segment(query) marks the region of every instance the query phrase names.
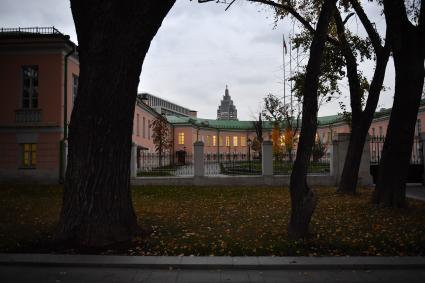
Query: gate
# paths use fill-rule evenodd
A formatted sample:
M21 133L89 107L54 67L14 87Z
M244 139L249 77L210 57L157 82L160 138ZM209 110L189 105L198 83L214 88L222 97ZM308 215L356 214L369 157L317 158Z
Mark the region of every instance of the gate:
M408 172L408 176L407 183L423 183L423 174L424 166L422 150L422 142L418 136L415 135L413 144L411 157ZM385 136L373 136L370 140L370 172L373 178L373 182L376 183L380 161L382 156L382 151L385 139Z

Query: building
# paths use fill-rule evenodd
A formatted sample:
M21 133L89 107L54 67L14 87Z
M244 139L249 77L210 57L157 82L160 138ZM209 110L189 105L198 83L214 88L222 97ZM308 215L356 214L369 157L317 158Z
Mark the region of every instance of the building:
M0 105L0 181L11 180L60 180L64 175L66 155L67 129L78 88L79 70L79 61L76 46L69 38L53 27L43 28L31 28L0 29L0 87L3 99ZM165 114L172 133L173 144L170 153L184 152L189 154L193 152L193 142L203 141L206 154L247 153L250 142L257 136L252 121L237 121L237 112L226 85L225 94L217 112L219 119L204 119L196 117L196 112L149 94L141 94L137 97L133 122L133 130L132 139L141 157L142 152L151 153L155 152L151 126L154 120ZM318 117L317 139L329 146L339 133L350 133L350 126L341 115ZM368 133L372 137L385 136L389 120L391 109L382 109L376 114ZM416 134L422 133L422 126L425 120L425 100L422 100L417 119ZM271 140L272 123L263 121L263 140ZM372 148L371 158L380 153L374 153ZM138 163L143 162L142 158L138 158Z
M197 111L192 110L168 101L161 98L148 93L142 93L138 95L144 100L145 100L148 105L154 109L159 113L163 115L169 115L181 117L195 117L195 119L197 115Z
M65 166L66 154L67 130L78 88L79 68L79 60L75 44L65 35L53 27L37 27L33 28L20 28L0 29L0 87L3 101L0 105L0 181L9 180L59 180L63 178ZM144 102L142 98L138 96L135 109L134 118L133 142L137 145L139 150L155 151L151 136L150 123L161 115Z
M237 110L229 94L228 86L226 84L225 95L223 96L223 100L221 100L221 103L218 108L217 113L217 120L237 120Z
M63 141L67 130L65 126L69 120L78 84L79 68L79 62L75 44L66 36L53 27L23 28L0 29L0 87L3 99L0 105L0 178L17 178L58 179L62 173L64 145Z

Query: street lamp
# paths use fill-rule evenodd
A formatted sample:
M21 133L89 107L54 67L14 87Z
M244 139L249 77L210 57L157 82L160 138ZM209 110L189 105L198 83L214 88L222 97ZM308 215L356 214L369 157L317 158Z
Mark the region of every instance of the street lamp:
M252 143L251 139L248 138L247 142L248 148L248 153L249 169L250 174L251 172L251 163L250 152Z

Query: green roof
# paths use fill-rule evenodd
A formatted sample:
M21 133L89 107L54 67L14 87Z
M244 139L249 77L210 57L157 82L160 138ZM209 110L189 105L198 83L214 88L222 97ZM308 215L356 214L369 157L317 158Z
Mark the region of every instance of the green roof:
M251 130L254 128L253 123L254 121L225 120L206 119L187 117L167 116L168 122L174 125L191 125L197 127L217 129L242 130ZM330 125L335 123L344 122L344 117L340 114L336 114L338 115L333 115L318 117L318 126ZM391 108L386 109L382 109L379 111L374 113L374 118L378 118L382 117L389 116L391 112ZM263 129L273 129L273 122L263 121ZM421 106L425 106L425 99L421 99Z

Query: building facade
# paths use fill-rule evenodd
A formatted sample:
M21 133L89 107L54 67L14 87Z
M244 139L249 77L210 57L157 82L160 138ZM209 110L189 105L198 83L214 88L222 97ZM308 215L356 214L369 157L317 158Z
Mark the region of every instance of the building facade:
M66 154L67 130L75 98L78 94L79 62L75 44L68 37L54 28L24 28L22 29L0 29L0 86L2 101L0 105L0 181L15 180L59 180L64 177ZM178 152L193 153L193 144L197 141L203 141L206 154L248 153L249 143L257 137L254 127L253 121L237 121L237 112L226 85L225 94L217 112L217 119L204 119L195 117L197 112L149 94L142 94L137 97L133 122L133 133L132 138L140 157L142 152L155 153L155 145L153 141L152 121L166 116L172 135L172 145L168 152L174 154ZM349 124L340 115L318 117L317 139L329 147L338 133L350 133ZM376 114L368 133L372 137L385 136L389 120L391 109L382 109ZM425 121L425 101L422 101L417 119L417 135L423 131L422 126ZM263 122L263 140L271 140L273 125L269 122ZM144 161L139 157L138 163Z
M217 111L217 120L237 120L237 110L229 94L228 86L226 84L225 94L222 99Z

